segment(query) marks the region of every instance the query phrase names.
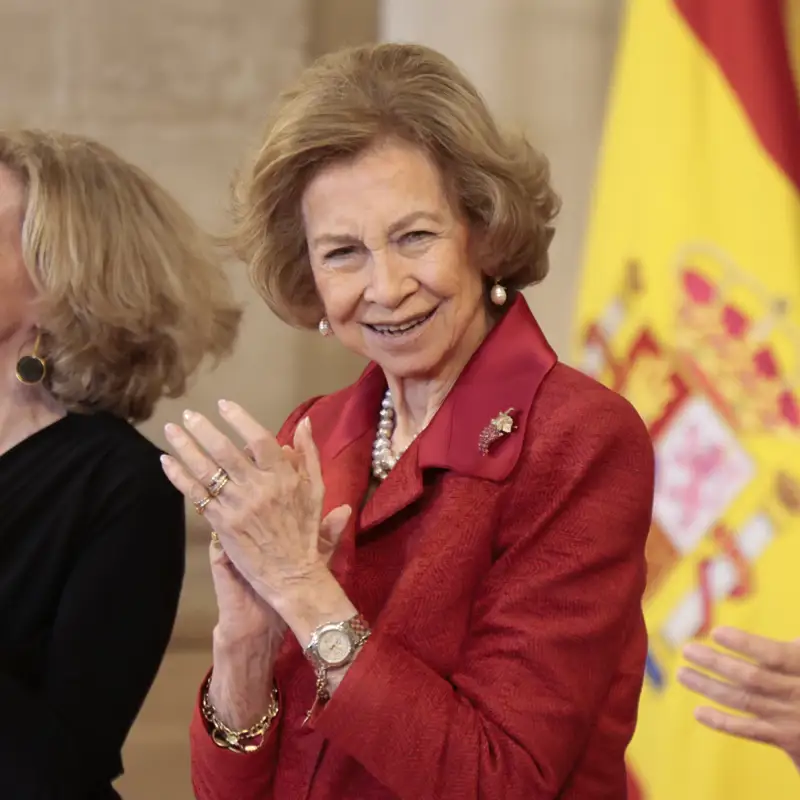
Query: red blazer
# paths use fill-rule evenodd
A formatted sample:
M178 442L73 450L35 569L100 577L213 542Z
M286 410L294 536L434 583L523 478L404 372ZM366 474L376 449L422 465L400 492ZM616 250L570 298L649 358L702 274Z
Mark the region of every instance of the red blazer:
M279 438L288 442L296 424L308 413L320 452L327 489L326 511L346 502L359 511L345 535L332 567L354 604L371 623L374 632L333 697L311 726L300 727L314 696L314 674L290 634L275 669L283 709L267 746L254 755L226 753L212 744L197 710L191 729L193 782L198 800L482 799L513 800L622 800L626 795L624 754L634 729L646 655L646 634L641 608L645 579L644 546L650 523L654 484L654 455L645 425L625 399L558 362L520 296L474 356L435 418L366 503L372 446L386 380L373 364L353 387L303 405L288 420ZM478 449L479 434L494 416L513 407L519 427L483 456Z

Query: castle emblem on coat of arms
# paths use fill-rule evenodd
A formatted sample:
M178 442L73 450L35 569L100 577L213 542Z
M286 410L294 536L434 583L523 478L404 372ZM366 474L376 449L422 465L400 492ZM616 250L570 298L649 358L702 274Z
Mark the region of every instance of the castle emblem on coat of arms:
M698 244L685 247L674 260L669 296L649 296L640 264L629 261L620 287L601 315L582 331L582 369L629 399L649 426L656 454L656 492L653 523L648 544L648 598L652 598L679 567L691 563L692 584L678 597L650 634L662 648L677 652L683 644L711 628L717 606L754 592L754 565L777 536L783 535L800 508L800 459L781 458L781 453L800 446L800 319L782 298L772 297L753 275L742 270L724 253L709 245ZM651 652L648 676L657 685L660 672ZM667 315L652 313L656 303L668 308ZM662 317L666 324L652 323Z

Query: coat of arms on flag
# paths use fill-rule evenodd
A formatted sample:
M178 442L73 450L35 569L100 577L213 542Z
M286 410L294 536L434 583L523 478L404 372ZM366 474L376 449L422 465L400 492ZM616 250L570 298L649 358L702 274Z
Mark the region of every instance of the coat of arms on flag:
M711 629L717 604L743 597L753 590L753 565L776 536L785 535L800 511L800 462L780 464L758 444L765 437L791 437L800 448L800 330L783 298L770 296L753 275L738 268L726 254L709 245L698 244L685 247L677 256L672 269L674 309L669 337L658 337L650 327L647 304L642 303L646 279L637 260L629 261L618 291L599 318L585 325L582 369L629 398L646 421L653 437L657 461L654 519L649 545L648 597L654 594L679 564L691 563L692 580L650 628L651 651L647 680L656 686L663 680L662 661L678 658L681 645Z

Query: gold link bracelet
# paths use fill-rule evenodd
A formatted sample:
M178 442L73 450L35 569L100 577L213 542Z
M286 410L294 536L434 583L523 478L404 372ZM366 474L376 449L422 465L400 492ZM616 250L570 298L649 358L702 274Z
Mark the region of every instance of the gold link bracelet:
M242 754L254 753L261 749L266 741L271 726L279 711L279 706L277 688L273 688L268 709L265 715L252 726L242 730L234 730L225 725L218 717L216 711L209 698L209 690L211 675L203 687L201 708L202 714L210 729L211 738L218 747L234 752Z

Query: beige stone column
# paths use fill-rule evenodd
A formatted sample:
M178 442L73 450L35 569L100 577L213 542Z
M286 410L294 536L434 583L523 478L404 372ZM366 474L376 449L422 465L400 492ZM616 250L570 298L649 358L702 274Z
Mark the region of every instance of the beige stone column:
M567 359L572 311L582 257L582 246L616 37L620 0L404 0L381 0L381 39L395 41L413 41L432 46L453 59L476 84L501 122L526 129L533 142L551 158L554 184L565 202L552 249L551 274L544 283L526 293L547 335L562 357Z
M524 66L524 49L517 45L520 21L526 18L531 0L381 0L380 33L382 40L421 43L441 51L461 67L484 95L495 113L510 122L520 122L518 116L521 85L511 77L520 74Z

